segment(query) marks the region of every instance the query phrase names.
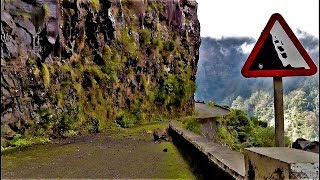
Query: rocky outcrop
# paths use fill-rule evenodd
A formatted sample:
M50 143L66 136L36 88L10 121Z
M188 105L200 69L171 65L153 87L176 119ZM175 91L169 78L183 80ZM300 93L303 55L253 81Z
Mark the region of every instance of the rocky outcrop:
M168 141L168 136L167 129L163 129L157 128L153 133L154 141L158 141L161 142L163 140Z
M192 0L135 1L121 0L117 1L103 0L34 0L1 0L1 114L2 137L11 138L15 133L34 136L62 137L80 133L98 132L115 123L123 127L129 127L135 124L158 119L174 117L192 113L194 104L193 95L195 88L195 77L199 53L200 37L200 26L197 17L197 3Z
M302 138L298 138L297 140L296 138L296 141L292 143L292 148L299 149L306 151L308 151L316 153L320 154L319 153L319 142L317 141L310 141Z

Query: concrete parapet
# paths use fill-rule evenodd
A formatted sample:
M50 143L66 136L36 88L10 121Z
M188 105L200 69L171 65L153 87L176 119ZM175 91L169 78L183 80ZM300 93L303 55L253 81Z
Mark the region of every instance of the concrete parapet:
M194 165L203 179L244 179L245 171L244 157L242 153L233 151L227 147L209 141L204 137L191 132L172 123L170 123L169 130L169 134L173 137L173 142L180 148L185 155L187 155L192 164Z
M228 147L217 144L210 141L204 137L191 132L171 122L169 128L169 133L172 137L174 143L178 146L181 151L191 163L191 166L197 169L197 174L200 175L200 179L250 179L262 180L266 179L270 180L295 179L319 179L319 154L295 149L282 147L264 147L246 148L243 153L232 151Z
M290 148L280 147L256 147L254 148L246 148L244 151L245 160L246 172L245 178L250 180L253 179L271 179L269 180L278 179L319 179L319 155L315 153L298 150Z

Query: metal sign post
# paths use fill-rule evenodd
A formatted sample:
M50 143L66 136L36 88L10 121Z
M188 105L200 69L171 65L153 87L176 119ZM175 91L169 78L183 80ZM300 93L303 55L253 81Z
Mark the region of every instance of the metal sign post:
M283 147L285 146L284 139L284 119L283 100L283 90L282 77L275 77L273 78L274 94L274 102L275 120L275 133L276 139L275 137L277 147Z

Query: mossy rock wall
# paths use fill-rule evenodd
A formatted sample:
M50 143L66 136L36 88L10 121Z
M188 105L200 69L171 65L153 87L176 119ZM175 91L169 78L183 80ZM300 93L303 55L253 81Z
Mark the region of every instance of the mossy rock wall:
M109 1L105 0L38 0L34 1L24 0L4 0L1 4L1 53L1 138L11 139L16 133L33 136L63 137L81 133L95 133L117 124L123 127L128 127L141 123L187 115L193 112L194 100L196 67L199 55L200 35L200 26L197 17L197 2L189 0L172 1L136 0Z

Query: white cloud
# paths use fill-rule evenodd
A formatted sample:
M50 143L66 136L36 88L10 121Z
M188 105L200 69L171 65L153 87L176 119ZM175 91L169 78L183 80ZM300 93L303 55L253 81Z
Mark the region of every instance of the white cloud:
M254 43L249 44L246 42L244 43L240 46L238 50L245 54L249 54L252 50L254 46Z
M234 36L238 37L249 36L258 39L264 27L273 13L280 13L294 32L298 29L305 31L319 38L318 31L319 33L319 0L263 0L221 0L217 1L209 0L197 0L198 4L198 15L201 25L201 36L204 37L208 36L218 38L229 36Z

